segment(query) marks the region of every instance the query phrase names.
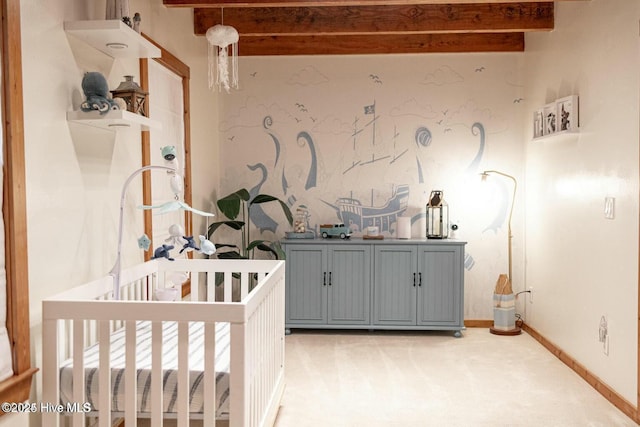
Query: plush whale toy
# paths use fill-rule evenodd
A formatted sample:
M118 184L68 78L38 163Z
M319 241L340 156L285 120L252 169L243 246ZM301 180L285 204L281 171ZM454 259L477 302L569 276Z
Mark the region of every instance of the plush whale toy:
M150 259L155 259L164 258L168 259L170 261L175 261L173 260L175 259L170 256L170 251L175 248L173 247L175 246L169 245L163 244L163 245L155 249L154 254L154 256Z
M215 253L216 252L216 248L214 244L210 241L203 235L199 235L201 249L198 251L206 255L211 255Z
M183 236L183 239L187 241L186 242L183 246L183 247L179 252L181 255L185 250L188 251L194 251L192 250L200 251L200 250L196 245L194 238L191 236Z

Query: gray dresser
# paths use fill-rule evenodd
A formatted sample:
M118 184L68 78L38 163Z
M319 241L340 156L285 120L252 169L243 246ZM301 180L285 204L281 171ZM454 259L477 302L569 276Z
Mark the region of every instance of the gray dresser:
M288 333L293 328L302 328L436 330L452 330L458 338L464 327L463 311L464 279L463 263L465 242L450 240L432 240L422 239L400 240L393 239L377 240L364 240L360 238L344 239L286 239L282 241L286 254L286 327Z

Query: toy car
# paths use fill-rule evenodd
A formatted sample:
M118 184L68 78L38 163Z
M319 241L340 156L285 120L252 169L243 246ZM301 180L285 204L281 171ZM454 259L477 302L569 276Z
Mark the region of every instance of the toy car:
M345 239L350 237L352 233L349 227L342 224L321 224L320 227L320 233L323 238L334 237L340 237L341 239Z

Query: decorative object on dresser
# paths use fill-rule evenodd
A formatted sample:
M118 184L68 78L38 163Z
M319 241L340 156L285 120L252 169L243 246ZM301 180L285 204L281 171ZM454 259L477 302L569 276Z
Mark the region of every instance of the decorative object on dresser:
M444 199L443 191L439 190L435 190L431 192L428 203L426 207L426 218L427 222L426 229L426 237L429 239L445 239L448 237L449 225L449 215L448 206Z
M495 170L486 170L481 173L482 180L486 180L490 174L496 174L510 179L513 183L513 191L510 203L510 207L508 219L508 227L507 231L508 237L508 275L501 274L498 279L494 293L494 326L490 330L491 333L502 335L515 335L520 334L520 328L515 327L515 309L512 310L507 306L512 303L515 304L515 298L512 291L512 237L513 239L511 224L514 205L517 187L517 180L511 175ZM509 316L513 315L513 321L504 319L505 314ZM505 308L509 310L500 310Z
M350 228L344 224L340 223L341 224L324 224L320 225L320 233L323 238L338 237L342 239L347 239L351 237L352 232Z
M308 240L283 240L286 257L286 328L349 329L452 330L458 338L464 328L464 241L416 239L410 240L357 240L351 241L320 239Z
M406 216L402 216L397 218L396 229L396 235L398 239L411 239L411 217Z
M384 236L382 235L366 235L366 234L361 237L365 240L384 240Z
M384 240L384 235L380 234L379 227L377 226L368 226L365 230L365 234L362 235L363 239L368 240Z
M306 205L300 205L296 210L295 219L293 225L293 231L289 231L285 232L286 238L299 239L301 238L306 239L315 238L315 233L307 228L309 221L310 214Z
M142 90L142 88L133 80L134 76L126 75L124 81L120 83L116 89L111 91L111 93L114 99L120 98L126 103L126 110L143 116L148 117L147 108L147 98L148 92Z

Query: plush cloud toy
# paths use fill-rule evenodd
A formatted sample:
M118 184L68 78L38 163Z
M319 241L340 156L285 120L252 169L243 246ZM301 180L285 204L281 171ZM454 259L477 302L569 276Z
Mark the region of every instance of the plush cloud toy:
M97 110L102 114L107 113L110 109L117 110L120 108L114 99L108 98L109 90L107 82L104 76L98 72L86 72L82 81L82 88L86 98L85 102L82 103L80 107L82 111L87 112Z

